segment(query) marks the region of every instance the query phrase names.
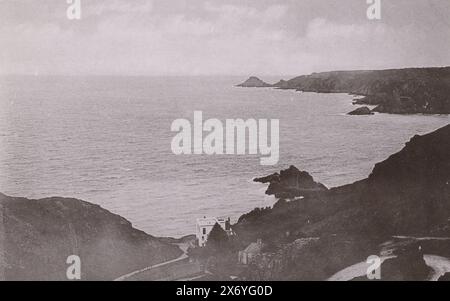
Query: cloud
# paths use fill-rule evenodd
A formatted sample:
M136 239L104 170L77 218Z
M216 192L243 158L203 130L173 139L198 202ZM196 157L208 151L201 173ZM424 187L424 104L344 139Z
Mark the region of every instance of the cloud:
M351 38L356 39L362 37L360 36L368 35L371 30L371 27L357 24L339 24L333 23L325 19L321 18L316 18L311 21L308 25L307 29L306 38L313 40L343 39L347 39Z
M180 35L191 35L200 36L213 34L217 30L217 26L212 22L206 21L199 19L189 19L184 15L178 14L173 16L172 16L166 20L161 24L161 31L167 34Z
M82 1L83 16L81 21L68 21L65 17L66 4L52 0L41 0L48 5L39 5L33 1L23 0L16 6L12 0L0 2L0 61L0 73L33 73L37 70L42 73L71 74L296 74L325 70L449 64L450 36L442 34L449 31L448 25L431 15L422 13L426 8L413 0L407 1L409 12L404 12L398 8L384 11L385 20L370 23L365 17L364 5L344 7L338 6L330 0L304 1L277 1L273 0L249 1L218 1L154 0L150 1L100 0ZM421 23L411 22L408 18L413 12L421 15ZM356 17L350 18L349 9Z
M219 13L223 19L241 19L278 20L283 17L286 13L288 8L287 5L277 4L271 5L265 8L259 8L242 5L224 4L214 4L210 2L206 2L203 8L207 11Z
M147 14L151 12L153 8L153 2L144 0L135 0L131 2L127 2L122 0L109 0L107 1L101 1L103 2L94 1L83 3L83 13L90 15L101 15L110 13L123 14Z

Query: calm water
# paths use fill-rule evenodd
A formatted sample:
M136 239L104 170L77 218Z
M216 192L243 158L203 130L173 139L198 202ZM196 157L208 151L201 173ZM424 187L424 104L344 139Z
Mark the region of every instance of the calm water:
M100 205L127 218L138 228L155 235L179 236L195 232L195 218L205 215L228 215L234 218L256 207L272 205L274 199L264 196L265 186L252 183L252 178L275 172L292 164L311 173L317 180L331 187L352 182L367 176L375 163L401 149L412 135L426 133L449 123L449 116L404 116L380 114L373 116L345 116L353 108L351 101L352 97L344 94L318 94L268 89L245 89L232 86L246 78L171 77L167 78L119 77L9 77L0 79L0 191L10 195L37 198L52 196L64 196L80 198ZM178 118L193 119L193 110L203 110L203 118L276 118L280 119L280 164L272 167L259 166L259 156L174 156L169 145L174 135L170 130L171 121Z

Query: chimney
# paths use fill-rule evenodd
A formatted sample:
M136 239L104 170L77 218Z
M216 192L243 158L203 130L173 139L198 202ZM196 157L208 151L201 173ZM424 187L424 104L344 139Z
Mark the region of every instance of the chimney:
M230 218L228 218L225 222L225 230L227 231L231 229L231 227Z

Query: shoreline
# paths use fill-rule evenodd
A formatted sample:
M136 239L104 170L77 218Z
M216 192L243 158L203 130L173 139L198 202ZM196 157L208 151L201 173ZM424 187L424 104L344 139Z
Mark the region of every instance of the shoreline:
M254 87L258 88L269 87L280 89L293 89L297 91L323 93L347 93L361 98L354 100L361 105L377 105L371 112L395 114L423 113L428 114L450 114L450 103L448 96L450 89L448 82L450 75L450 67L431 67L427 68L411 68L376 70L360 70L338 71L321 72L298 76L288 80L281 80L274 84L269 84L256 77L252 76L237 86L245 88Z
M206 267L213 279L237 274L248 280L260 273L251 266L244 268L236 263L237 252L261 237L275 251L264 251L270 260L281 261L293 267L288 271L272 271L282 279L288 278L324 280L332 276L320 268L338 272L357 257L363 258L368 254L382 250L389 244L395 246L396 258L383 263L393 279L413 277L422 277L427 270L425 261L420 257L422 246L425 253L450 258L448 251L449 240L442 237L450 237L448 216L444 208L432 214L434 225L428 225L424 216L430 207L418 210L422 195L434 196L427 206L440 200L440 194L446 191L445 178L448 155L450 124L424 136L414 136L403 149L376 165L368 178L354 183L329 189L316 181L307 173L292 166L287 170L253 180L269 185L266 194L273 195L279 200L276 204L263 210L255 210L243 215L231 226L236 236L229 239L225 249L196 248L188 255L197 261L198 265L187 264L186 271L198 270L211 259L218 264L215 268ZM6 251L9 259L13 255L22 261L27 257L10 246L34 243L40 248L29 246L26 251L38 256L44 256L68 248L88 261L97 262L100 253L104 257L105 245L96 242L108 239L115 248L108 251L111 259L120 264L113 269L109 265L91 270L88 278L109 277L116 279L122 275L139 275L143 277L155 277L153 270L166 266L172 270L187 259L186 248L196 237L191 235L178 238L156 237L133 227L128 220L101 207L78 199L52 198L33 200L21 198L13 198L0 194L0 208L9 228L2 231L8 233L9 247ZM22 239L21 223L28 225L32 241ZM411 185L422 190L418 193L403 195ZM52 277L48 265L36 268L41 276L41 270ZM424 165L424 153L433 158L442 158ZM413 270L404 264L405 260L414 262ZM263 267L271 272L272 266L263 260ZM8 271L17 268L13 263L7 262ZM394 236L402 241L398 244L389 242ZM61 238L57 240L48 240L51 233ZM306 265L305 270L299 270L294 267L299 264ZM349 218L357 218L358 224L348 223ZM391 207L396 206L402 210L398 215ZM308 274L310 268L320 269L316 273ZM59 261L52 264L57 271L60 267ZM377 247L384 241L384 247L377 251ZM131 258L125 255L131 252L136 255ZM386 222L379 223L379 214ZM428 180L429 176L435 179L431 184ZM34 264L35 258L31 256L30 261ZM401 275L396 269L401 266ZM240 275L238 271L250 273ZM386 185L391 186L390 190L385 189ZM45 219L40 218L45 211ZM12 226L19 221L18 227ZM147 258L152 253L152 259Z

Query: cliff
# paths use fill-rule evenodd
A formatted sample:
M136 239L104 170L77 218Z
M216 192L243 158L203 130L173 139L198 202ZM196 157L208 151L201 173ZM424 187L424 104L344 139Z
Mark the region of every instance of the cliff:
M387 232L418 234L428 234L436 227L446 222L450 217L450 124L432 133L422 136L414 136L401 151L393 155L386 160L377 164L367 180L367 187L361 195L360 199L365 198L371 212L377 220L380 228Z
M356 100L355 104L376 105L374 112L402 114L422 113L427 114L450 114L450 66L441 68L417 68L361 71L337 71L317 73L296 77L287 81L282 80L272 86L282 89L293 89L306 92L331 93L346 93L364 96L364 98Z
M422 136L416 136L411 139L402 150L376 165L368 178L351 184L327 190L318 191L314 194L304 194L304 199L286 202L282 199L271 209L267 209L257 218L252 217L251 213L241 217L240 222L235 226L244 228L252 226L250 220L254 220L260 223L273 223L275 228L286 226L286 231L307 233L313 236L333 233L375 235L415 235L428 234L450 218L450 124L432 133ZM272 176L264 180L275 181ZM290 193L291 189L286 189L285 193ZM284 194L279 189L278 194ZM274 227L268 226L268 231Z
M133 228L129 221L104 209L99 206L75 199L57 198L51 198L36 200L21 198L15 198L0 194L0 214L3 218L3 222L0 226L4 259L3 273L6 280L66 280L67 257L71 255L78 255L81 260L81 274L82 280L111 280L122 275L141 268L178 257L182 253L179 248L138 230Z
M268 244L276 246L276 252L272 257L258 260L255 266L249 269L243 278L250 279L324 280L345 267L366 260L367 256L380 253L395 236L423 237L436 236L450 237L450 124L427 135L413 137L402 150L376 165L368 178L351 184L310 194L305 194L304 198L288 201L282 198L271 208L257 209L242 216L233 228L239 238L247 242L260 238ZM420 246L412 239L397 244L389 243L391 249L407 248L408 252L399 253L397 259L389 261L383 266L385 273L383 279L422 279L430 272L420 256L415 256L408 264L417 268L409 269L405 264L419 246L428 254L450 257L449 244L446 240L433 240L421 241ZM270 183L278 180L275 174L260 181ZM295 242L314 237L319 239L300 244ZM402 272L394 267L404 265Z

